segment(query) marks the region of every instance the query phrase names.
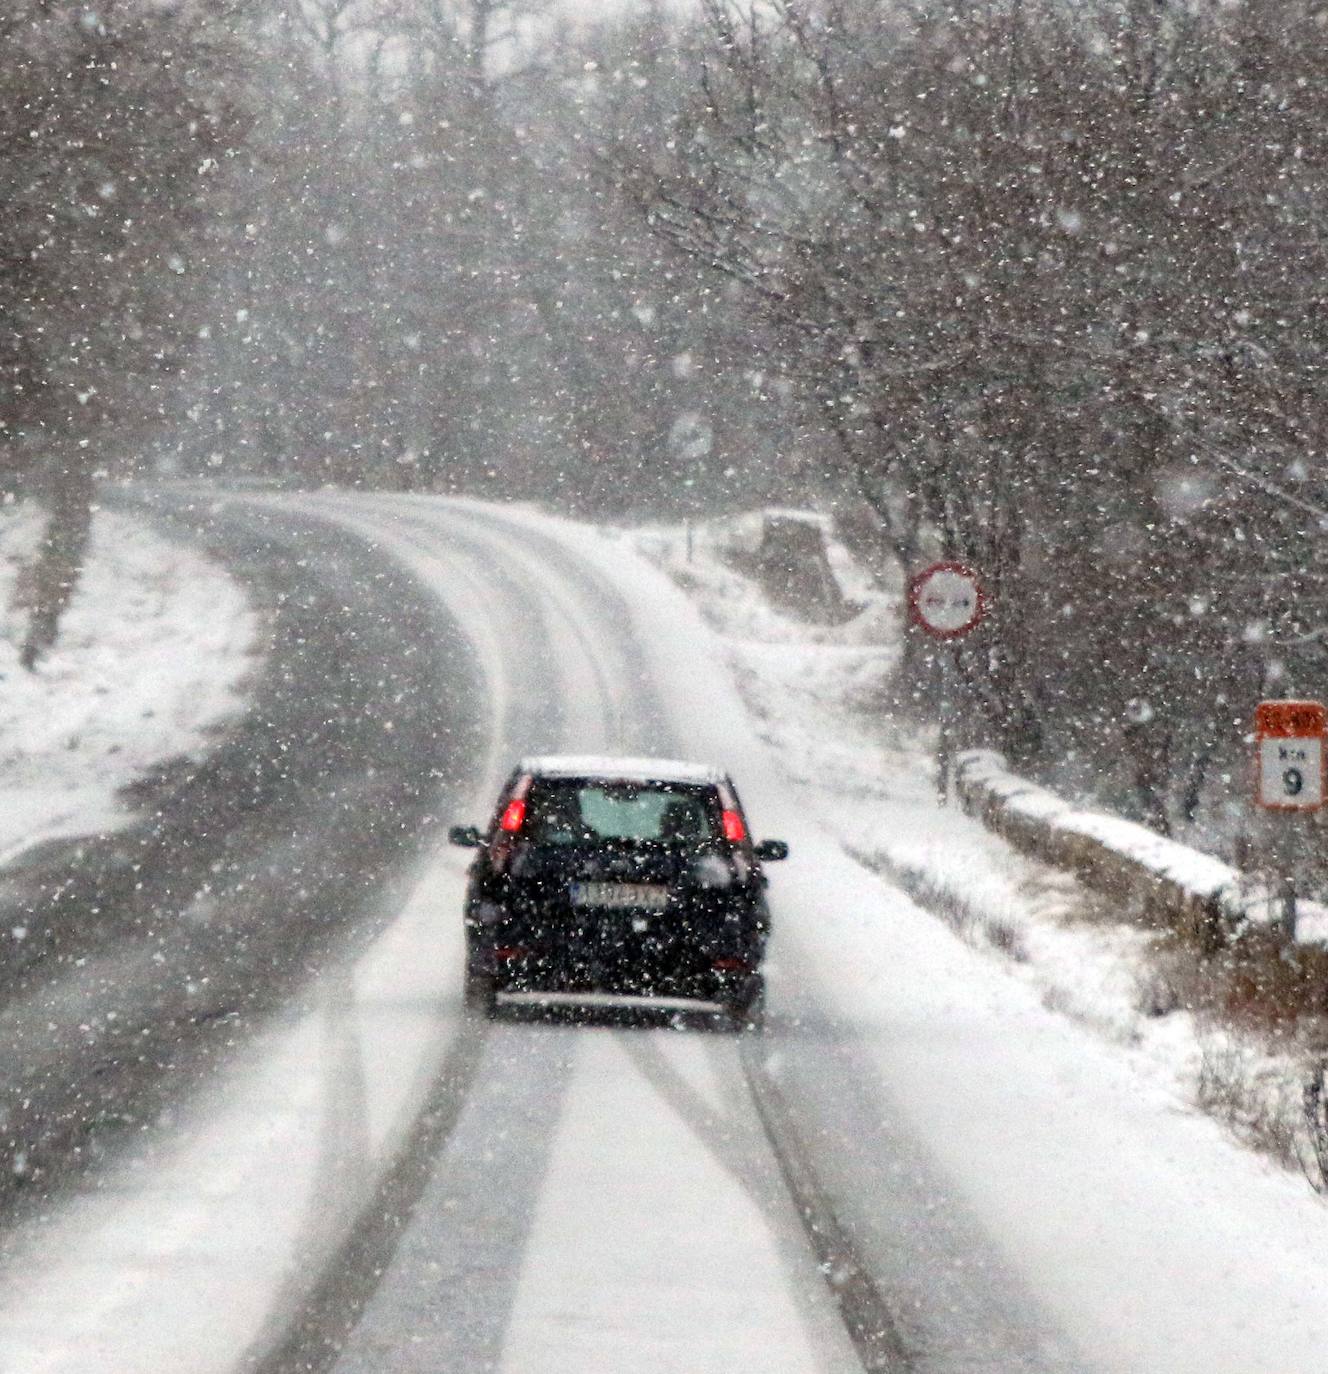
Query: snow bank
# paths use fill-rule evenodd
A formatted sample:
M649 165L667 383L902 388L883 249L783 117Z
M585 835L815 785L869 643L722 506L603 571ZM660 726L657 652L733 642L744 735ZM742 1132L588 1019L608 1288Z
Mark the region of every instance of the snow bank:
M123 824L133 814L121 795L127 785L170 760L198 755L242 702L242 680L254 663L260 622L238 585L212 560L163 538L130 516L104 511L96 513L85 572L64 620L58 643L32 674L20 667L19 652L25 627L21 581L42 533L37 511L20 506L0 509L0 607L6 607L0 628L0 864L43 840L103 832Z

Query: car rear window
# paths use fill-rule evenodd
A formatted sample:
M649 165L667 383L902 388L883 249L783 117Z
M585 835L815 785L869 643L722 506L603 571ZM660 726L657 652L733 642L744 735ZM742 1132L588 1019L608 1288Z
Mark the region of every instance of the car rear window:
M568 779L535 779L529 792L523 833L534 842L552 844L581 844L609 841L691 844L717 838L718 806L712 788L664 783L647 783Z

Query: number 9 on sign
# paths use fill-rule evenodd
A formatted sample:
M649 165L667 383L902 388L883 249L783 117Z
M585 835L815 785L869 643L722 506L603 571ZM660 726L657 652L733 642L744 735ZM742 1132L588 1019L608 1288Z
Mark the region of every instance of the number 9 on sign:
M1263 807L1288 810L1314 810L1322 806L1324 801L1323 776L1323 740L1316 737L1269 737L1258 740L1258 801Z

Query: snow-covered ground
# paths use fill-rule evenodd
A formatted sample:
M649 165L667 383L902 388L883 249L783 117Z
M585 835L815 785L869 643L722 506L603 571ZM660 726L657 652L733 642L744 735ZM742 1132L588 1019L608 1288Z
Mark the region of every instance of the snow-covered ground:
M690 557L683 530L658 527L618 536L665 570L695 603L717 635L755 726L848 852L901 886L970 943L999 959L1006 975L1026 981L1047 1007L1075 1018L1116 1044L1156 1086L1180 1100L1210 1109L1247 1141L1304 1164L1318 1184L1302 1108L1302 1089L1314 1056L1303 1039L1284 1048L1193 1014L1178 1003L1159 936L1134 924L1068 874L1026 857L952 804L942 805L937 794L932 731L886 709L904 621L897 591L874 589L843 547L831 540L829 553L848 594L865 609L845 625L821 626L792 619L771 606L758 584L725 561L721 538L693 537ZM1137 846L1139 827L1077 812L1107 832L1114 823ZM1199 871L1226 866L1173 844Z
M560 679L562 747L636 747L635 728L651 728L736 775L755 829L791 841L794 855L771 879L775 916L767 1066L816 1143L821 1180L905 1317L956 1290L998 1292L996 1268L1014 1273L1065 1342L1066 1358L1035 1366L1134 1374L1314 1374L1328 1345L1327 1212L1299 1180L1237 1145L1194 1108L1176 1067L1185 1055L1186 1017L1160 1017L1157 1040L1140 1039L1129 935L1076 920L1077 895L1052 875L1032 876L980 828L933 806L920 750L902 734L868 743L848 727L832 685L848 678L870 694L890 650L824 633L816 646L734 591L725 635L717 635L679 588L634 554L629 540L533 515L424 499L325 497L302 503L374 539L437 589L475 640L496 720L520 718L528 646L502 632L503 580L527 563L516 590L539 607L557 650L532 668ZM403 914L352 972L324 984L179 1119L93 1196L44 1220L0 1259L0 1366L81 1374L234 1369L285 1281L323 1260L327 1231L389 1156L430 1071L458 1036L460 863L445 854L427 870ZM488 1154L467 1162L500 1222L509 1190L540 1191L518 1220L532 1229L511 1286L502 1367L523 1367L511 1342L566 1353L570 1330L583 1368L619 1369L635 1303L601 1312L566 1275L556 1293L538 1279L582 1259L575 1239L591 1207L577 1162L614 1139L575 1064L529 1096L541 1115L520 1140L552 1161L496 1174ZM969 1342L924 1367L992 1371L1035 1367L999 1362L999 1333L955 1309L942 1317ZM682 1054L672 1074L653 1066L650 1112L671 1099L703 1099L715 1084ZM668 1205L673 1172L667 1155L651 1153L621 1184L642 1190L634 1209ZM645 1317L678 1256L659 1247L638 1253ZM948 920L910 901L886 870L953 897ZM455 1288L442 1302L490 1282L481 1233ZM661 1133L661 1150L729 1131L688 1107L689 1132ZM509 745L495 732L496 754L475 764L475 805L483 805ZM627 1071L586 1037L578 1057L592 1073ZM766 1224L735 1207L722 1213L755 1246ZM767 637L738 651L742 616L762 617ZM967 1216L973 1247L947 1252L943 1235ZM701 1267L673 1295L669 1316L686 1310ZM509 1077L521 1080L526 1039L514 1034ZM436 1243L447 1246L450 1188L441 1197ZM1052 990L1063 984L1084 1002L1067 1017ZM400 1327L387 1334L407 1344L425 1330ZM726 664L747 675L745 705ZM989 917L998 904L1012 925L1007 935ZM780 1292L770 1263L759 1291Z
M202 752L243 701L243 679L254 668L259 618L236 582L221 567L195 551L167 539L131 516L103 510L95 515L87 566L52 650L31 674L18 663L26 617L14 604L15 585L41 534L41 522L34 510L11 506L0 510L0 656L0 864L42 840L104 832L123 824L132 813L121 790L160 764Z

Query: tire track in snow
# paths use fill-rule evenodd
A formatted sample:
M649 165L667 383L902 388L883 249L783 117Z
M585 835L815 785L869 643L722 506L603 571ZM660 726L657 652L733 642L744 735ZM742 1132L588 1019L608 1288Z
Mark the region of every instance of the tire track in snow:
M437 590L467 634L482 642L474 646L490 690L490 746L484 772L503 772L502 744L511 754L555 747L570 734L578 746L602 750L619 737L621 717L602 659L606 651L576 608L551 595L537 565L507 549L518 574L493 557L493 534L462 534L426 520L403 520L397 511L366 517L362 501L352 511L332 500L299 501L303 513L353 533L380 554L396 559ZM266 1332L255 1343L239 1367L263 1374L301 1374L329 1368L375 1294L466 1105L485 1043L484 1024L468 1019L431 1085L425 1107L403 1142L396 1161L350 1221L337 1215L313 1218L307 1250L321 1258L321 1275L311 1287L306 1275L296 1275L276 1303ZM355 1162L337 1130L328 1142L327 1180L330 1186ZM479 617L458 604L457 591L486 608ZM526 626L517 635L495 635L492 627L498 622ZM340 1230L344 1238L329 1254L328 1243ZM569 647L581 666L567 663ZM534 1080L548 1087L548 1074ZM526 652L512 654L512 642ZM533 1140L525 1154L537 1152Z
M639 696L650 724L633 730L604 665L610 659L621 677L636 676L618 643L609 644L588 625L605 620L606 603L615 612L607 618L622 638L628 622L614 594L556 543L507 524L498 516L454 506L427 517L394 498L378 498L374 504L388 512L394 531L405 525L419 535L458 542L458 525L468 525L478 533L459 538L477 552L497 544L503 552L502 567L522 566L531 586L559 612L593 678L600 716L611 715L609 732L622 748L629 733L647 750L677 751L661 723L662 715L644 683ZM886 1299L865 1266L817 1180L811 1156L777 1085L764 1069L756 1037L744 1037L740 1057L743 1076L764 1133L805 1235L866 1374L899 1374L910 1367L910 1357ZM587 701L574 685L585 673L564 677L564 693L571 689L583 720ZM541 561L558 569L558 579L541 574ZM592 596L600 614L587 614ZM577 747L591 747L580 733ZM570 667L563 659L558 665L565 675ZM545 626L556 633L546 611Z
M322 1261L322 1276L312 1291L302 1291L299 1277L295 1282L296 1292L277 1300L269 1327L238 1366L255 1374L315 1374L330 1367L373 1296L432 1177L438 1155L453 1132L469 1097L485 1041L484 1025L469 1018L444 1058L423 1108L393 1164L360 1210L359 1218L339 1247Z
M760 1036L743 1036L740 1051L744 1076L761 1123L827 1284L866 1374L901 1374L912 1367L912 1357L900 1333L890 1304L864 1263L847 1231L842 1225L816 1174L812 1155L779 1088L764 1066Z
M529 538L522 545L501 522L481 519L462 507L434 513L407 508L391 498L375 499L396 531L409 530L419 548L435 547L439 539L463 545L493 568L495 545L503 555L496 563L512 585L517 568L523 585L520 603L542 611L545 655L552 669L548 677L562 676L562 688L556 705L561 715L558 748L569 752L648 751L644 731L637 727L606 664L611 660L619 679L627 678L627 666L614 643L597 628L585 605L547 574L551 557L531 557ZM559 565L561 577L569 570Z

